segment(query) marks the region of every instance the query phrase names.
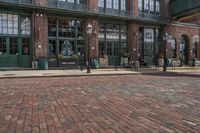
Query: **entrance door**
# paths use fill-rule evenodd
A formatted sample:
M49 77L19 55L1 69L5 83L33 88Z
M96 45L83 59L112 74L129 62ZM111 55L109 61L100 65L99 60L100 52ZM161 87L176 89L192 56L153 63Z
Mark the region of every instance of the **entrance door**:
M107 49L108 61L108 65L113 66L119 65L119 43L117 42L108 42L107 45Z
M144 44L144 62L148 64L149 65L154 65L154 45L150 43L146 44Z
M29 38L22 38L19 40L19 44L21 44L19 47L20 51L19 56L20 63L20 67L31 67L32 56L30 55L32 55L31 51L32 53L31 48L31 39Z
M9 42L8 47L9 45L8 58L8 66L11 67L18 67L19 61L19 51L18 42L16 41L18 41L16 37L12 37L14 38L8 38L9 41L7 42Z
M0 67L31 67L31 43L30 39L25 38L9 37L0 37Z

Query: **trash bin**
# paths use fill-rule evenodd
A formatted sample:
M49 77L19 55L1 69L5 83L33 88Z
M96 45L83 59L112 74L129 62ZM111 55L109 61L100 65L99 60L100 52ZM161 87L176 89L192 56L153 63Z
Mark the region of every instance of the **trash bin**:
M38 69L41 70L48 70L48 59L46 58L39 58L38 61Z

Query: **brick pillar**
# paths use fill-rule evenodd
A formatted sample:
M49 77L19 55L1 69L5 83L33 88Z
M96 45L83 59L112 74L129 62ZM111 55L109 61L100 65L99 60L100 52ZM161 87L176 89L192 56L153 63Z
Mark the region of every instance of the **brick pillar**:
M137 60L138 60L139 48L139 26L137 22L133 21L129 21L128 24L128 47L129 51L128 51L130 54L132 58L132 59Z
M97 46L99 45L98 34L99 24L96 16L94 15L90 15L87 21L86 22L86 32L87 34L87 29L88 23L92 24L93 29L91 34L90 35L86 34L86 53L88 53L87 50L88 52L88 39L89 37L90 47L90 57L93 58L98 58L99 47ZM88 0L88 2L89 10L93 12L98 12L98 0ZM89 54L85 54L87 55Z
M188 63L191 59L192 61L193 56L192 58L193 51L192 50L193 36L189 36L188 39Z
M34 21L34 43L35 53L35 57L36 59L42 57L47 57L48 45L48 26L47 15L45 11L43 10L35 10L34 15L33 13ZM47 4L47 0L35 0L35 4L39 6L45 6Z
M86 22L86 26L85 30L86 28L86 33L87 33L87 26L89 22L92 26L93 28L93 29L91 34L87 34L86 35L86 43L87 41L86 46L86 53L88 53L88 43L90 43L90 57L93 58L98 58L99 49L98 45L99 47L98 33L98 29L99 25L97 19L95 18L91 18ZM89 38L89 42L88 40Z
M98 12L98 0L88 0L88 9L93 12Z
M131 0L128 0L127 4L128 4L127 8L128 7L129 14L130 16L135 15L133 16L138 16L138 0L133 0L135 1Z

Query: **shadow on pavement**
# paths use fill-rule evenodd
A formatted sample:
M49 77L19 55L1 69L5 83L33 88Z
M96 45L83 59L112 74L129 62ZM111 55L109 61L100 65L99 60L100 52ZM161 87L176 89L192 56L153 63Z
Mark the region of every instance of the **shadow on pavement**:
M183 73L171 72L161 72L159 73L141 73L141 75L145 75L156 76L160 76L164 77L162 76L171 77L189 77L200 78L200 73L193 73L195 72L191 73L185 73L187 72Z

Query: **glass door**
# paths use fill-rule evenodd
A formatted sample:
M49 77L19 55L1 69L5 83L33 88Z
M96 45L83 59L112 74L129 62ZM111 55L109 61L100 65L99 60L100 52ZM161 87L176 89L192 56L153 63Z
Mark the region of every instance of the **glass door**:
M119 49L119 43L117 42L107 42L107 49L108 61L108 65L113 66L119 65L119 52L120 54Z
M8 57L8 63L9 67L18 67L19 61L19 54L18 39L15 37L11 37L13 38L9 38L9 50L8 54L9 52Z
M149 65L154 65L154 44L150 43L146 43L145 45L144 43L144 62L148 64Z
M8 52L7 39L3 37L0 37L0 67L7 67L8 65Z

